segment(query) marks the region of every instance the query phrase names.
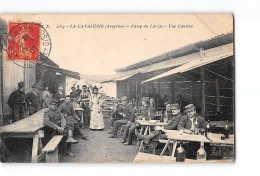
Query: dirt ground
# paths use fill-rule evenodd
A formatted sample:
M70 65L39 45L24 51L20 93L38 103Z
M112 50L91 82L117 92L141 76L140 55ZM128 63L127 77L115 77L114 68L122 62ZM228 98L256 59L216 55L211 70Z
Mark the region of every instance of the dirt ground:
M60 158L60 162L70 163L95 162L101 163L106 162L123 163L127 163L132 162L137 154L137 152L135 148L136 146L136 141L133 142L133 145L126 146L119 142L122 138L122 136L119 136L119 138L108 138L109 135L108 132L110 129L110 124L109 119L104 119L105 125L105 130L103 131L93 131L87 128L83 129L88 136L88 140L81 140L79 135L74 138L79 139L79 143L77 144L72 145L72 149L75 155L75 157L70 157L66 155L61 155Z

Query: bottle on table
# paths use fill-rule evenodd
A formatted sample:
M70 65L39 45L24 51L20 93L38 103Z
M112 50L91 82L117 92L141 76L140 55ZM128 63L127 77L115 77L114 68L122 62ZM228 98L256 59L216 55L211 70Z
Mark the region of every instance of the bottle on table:
M200 161L206 161L206 157L207 155L205 150L204 149L204 142L201 142L200 148L197 152L197 158L196 159Z
M181 140L180 145L177 149L176 156L176 162L184 162L185 160L185 151L183 147L182 146L183 144Z
M197 135L199 134L199 124L197 120L197 117L194 124L194 134Z
M206 126L205 133L205 137L210 139L211 135L210 128L210 122L208 119L208 122Z
M227 119L226 124L224 128L224 134L226 139L230 138L229 137L229 130L230 128L228 124L228 120Z

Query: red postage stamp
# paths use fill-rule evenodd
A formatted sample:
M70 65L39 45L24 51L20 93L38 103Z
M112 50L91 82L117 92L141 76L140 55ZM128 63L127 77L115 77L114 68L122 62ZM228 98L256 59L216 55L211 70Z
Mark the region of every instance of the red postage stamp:
M32 62L36 62L39 60L40 48L40 31L41 25L38 23L23 23L9 22L9 26L8 47L8 60L17 60L15 61L23 60L27 60Z

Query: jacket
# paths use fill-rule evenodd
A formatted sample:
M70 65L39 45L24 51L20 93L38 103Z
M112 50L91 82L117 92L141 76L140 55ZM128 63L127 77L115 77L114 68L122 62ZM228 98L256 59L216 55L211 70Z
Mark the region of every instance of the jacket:
M57 110L53 111L55 110L50 110L44 113L44 124L47 126L56 130L59 127L64 127L64 129L66 125L66 121L63 114L57 109Z
M187 115L183 115L185 116L182 116L180 121L178 125L178 130L181 130L186 129L191 130L192 124L192 122ZM194 125L197 120L198 123L198 128L204 128L206 127L206 123L204 118L196 114L193 120Z
M177 130L178 125L182 117L182 114L180 113L174 116L173 115L169 117L171 117L169 120L168 124L165 126L164 125L164 129L169 130Z

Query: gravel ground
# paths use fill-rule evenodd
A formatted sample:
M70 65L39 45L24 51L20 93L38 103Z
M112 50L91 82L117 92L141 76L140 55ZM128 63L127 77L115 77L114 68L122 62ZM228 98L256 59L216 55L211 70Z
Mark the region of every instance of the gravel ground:
M93 131L89 129L84 129L85 132L88 136L88 140L86 140L79 139L80 137L76 136L80 143L72 145L72 149L75 155L75 157L70 157L64 154L60 156L60 162L73 163L87 163L85 162L94 163L102 163L106 162L121 163L127 163L132 162L137 154L137 152L135 148L136 146L136 141L134 141L133 145L126 146L119 142L122 138L122 136L119 136L119 138L108 138L109 135L108 132L110 129L110 124L109 119L104 119L105 125L105 130L103 131Z

